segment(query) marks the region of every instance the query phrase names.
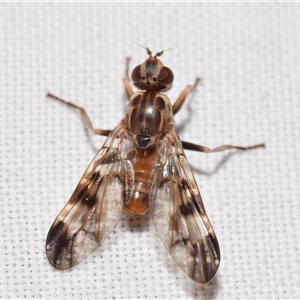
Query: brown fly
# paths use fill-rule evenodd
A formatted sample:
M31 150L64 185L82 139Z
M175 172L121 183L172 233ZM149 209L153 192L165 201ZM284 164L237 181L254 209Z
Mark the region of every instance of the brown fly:
M143 215L149 211L158 234L165 246L179 266L190 278L199 283L205 283L215 275L220 263L220 251L217 237L206 213L193 173L184 153L184 149L208 153L232 149L247 150L265 146L263 144L247 147L225 145L212 149L180 140L175 129L173 115L178 112L199 81L197 78L195 84L186 86L173 105L164 93L172 87L174 77L172 71L158 59L164 51L153 54L147 47L148 58L141 64L135 67L131 76L134 85L139 91L133 92L128 75L129 58L127 62L126 75L123 80L126 94L129 100L125 116L114 130L95 129L84 108L63 100L51 94L46 95L79 110L85 123L94 134L107 136L106 141L86 170L70 199L54 221L46 238L46 252L49 260L54 267L61 270L69 269L82 261L109 236L118 223L124 213Z

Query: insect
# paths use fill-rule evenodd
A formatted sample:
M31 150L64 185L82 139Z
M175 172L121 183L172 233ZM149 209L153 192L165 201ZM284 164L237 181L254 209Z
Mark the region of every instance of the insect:
M165 246L179 266L190 278L199 283L205 283L215 275L220 263L220 249L216 235L207 215L193 173L184 153L184 149L208 153L232 149L246 150L265 146L263 144L247 147L227 145L212 149L180 140L176 132L173 117L180 109L188 96L195 88L200 79L196 79L195 84L186 86L173 105L164 93L172 87L174 77L172 71L159 60L164 51L158 52L153 56L149 48L145 48L149 57L144 62L133 69L131 77L134 85L139 91L133 92L128 74L129 58L126 65L126 75L123 79L126 94L129 100L125 116L114 130L95 129L84 108L50 94L46 95L80 111L83 120L93 133L108 137L86 170L70 199L54 221L49 231L46 241L46 254L51 264L56 268L62 270L69 269L82 261L109 236L125 212L131 214L143 215L149 211L158 234Z

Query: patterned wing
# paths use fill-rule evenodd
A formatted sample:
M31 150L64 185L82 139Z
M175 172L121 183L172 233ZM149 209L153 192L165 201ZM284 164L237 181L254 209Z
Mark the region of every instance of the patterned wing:
M152 217L157 232L165 246L177 263L190 278L199 283L204 283L210 280L215 274L218 268L220 261L220 251L218 242L215 233L206 213L194 176L185 156L183 150L181 143L176 133L173 132L171 145L165 148L166 161L164 166L162 178L159 187L156 199L152 205Z
M58 215L49 231L46 241L46 254L51 264L56 268L62 270L70 268L84 260L96 247L104 241L115 227L121 218L123 210L122 187L124 177L127 177L125 182L131 182L130 173L126 169L121 154L125 147L126 140L121 126L119 126L109 135L106 141L93 160L85 172L69 201Z

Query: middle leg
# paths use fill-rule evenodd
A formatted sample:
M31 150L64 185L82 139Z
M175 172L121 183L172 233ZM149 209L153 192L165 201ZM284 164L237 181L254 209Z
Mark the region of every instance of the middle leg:
M84 108L77 105L71 102L66 101L50 93L47 93L46 97L59 101L73 108L78 109L84 122L87 126L94 134L99 135L107 136L110 134L111 130L109 130L95 129L91 121Z
M219 152L232 149L245 150L250 150L258 148L265 148L265 144L259 144L251 146L244 147L244 146L224 145L211 149L207 147L195 144L188 142L182 141L182 144L183 148L189 150L202 152L207 153L212 153Z

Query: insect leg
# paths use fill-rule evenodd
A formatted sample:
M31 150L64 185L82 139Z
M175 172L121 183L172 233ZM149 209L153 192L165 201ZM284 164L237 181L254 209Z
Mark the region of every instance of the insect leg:
M200 78L196 78L194 85L187 85L185 88L178 97L175 102L172 106L173 114L175 115L180 109L184 103L190 93L195 89L197 85L200 81L201 80Z
M126 62L125 77L123 78L123 82L125 90L126 95L129 100L133 93L133 92L132 88L130 84L129 72L128 71L129 67L130 57L128 57L126 58Z
M231 149L245 150L249 150L259 148L265 148L265 144L259 144L251 146L246 147L240 146L228 145L224 145L211 149L210 148L195 144L188 142L182 141L182 144L183 148L189 150L202 152L207 153L212 153L219 152Z
M84 122L86 125L94 134L99 135L108 136L111 131L112 130L108 130L96 129L94 128L92 123L84 108L70 102L64 100L50 93L47 93L46 97L56 100L57 100L73 108L78 109Z

